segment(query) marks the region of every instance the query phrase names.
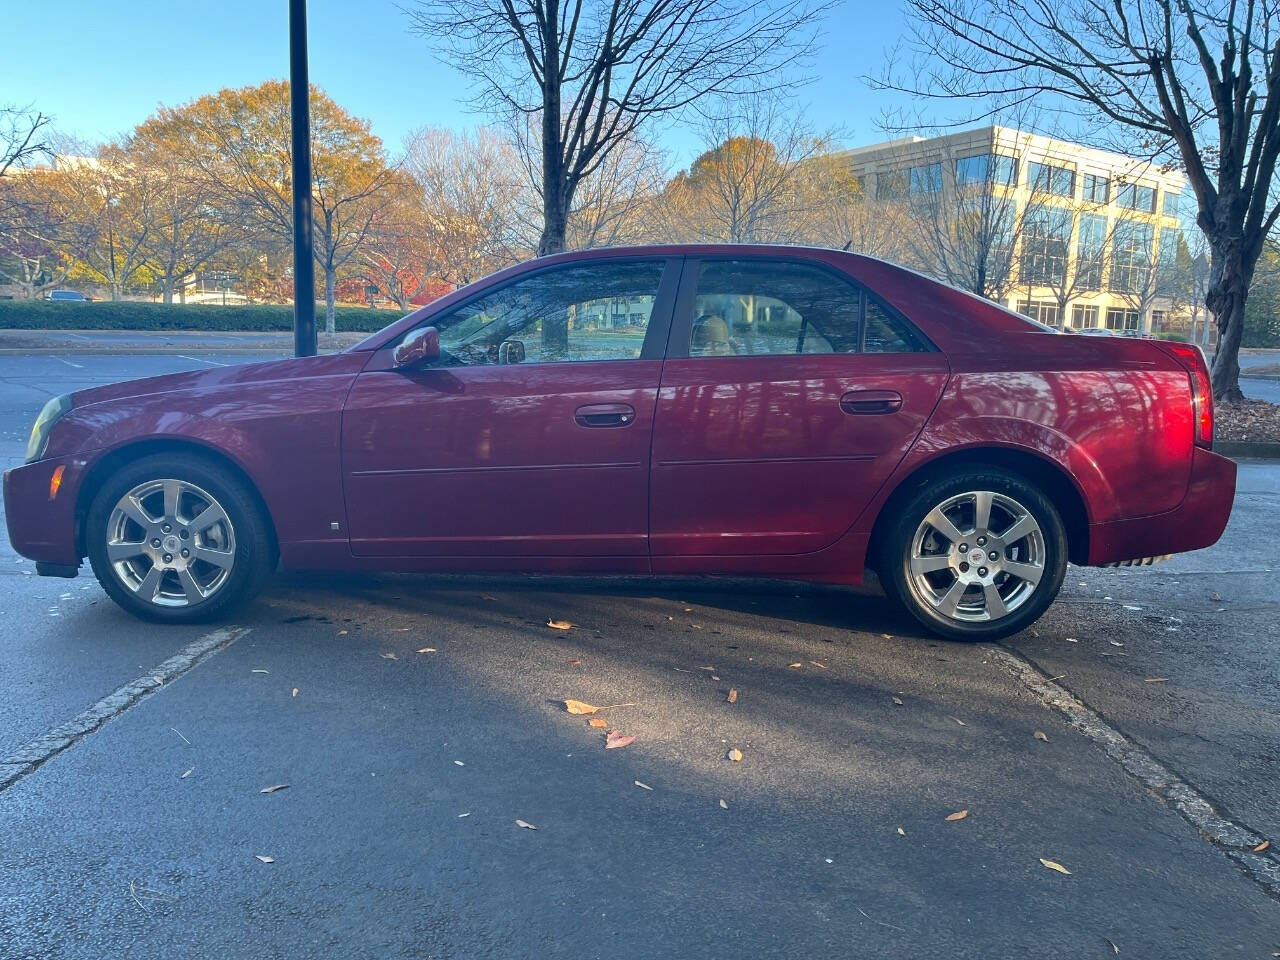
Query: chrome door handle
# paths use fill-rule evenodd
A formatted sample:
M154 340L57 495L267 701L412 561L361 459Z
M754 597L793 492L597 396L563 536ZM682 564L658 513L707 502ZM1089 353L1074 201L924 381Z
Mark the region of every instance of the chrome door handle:
M843 412L853 415L872 415L897 413L901 408L904 401L900 393L890 390L856 390L845 393L840 400L840 405Z
M617 403L588 404L575 410L575 421L579 426L588 427L624 427L630 425L635 419L635 411L633 407L627 404Z

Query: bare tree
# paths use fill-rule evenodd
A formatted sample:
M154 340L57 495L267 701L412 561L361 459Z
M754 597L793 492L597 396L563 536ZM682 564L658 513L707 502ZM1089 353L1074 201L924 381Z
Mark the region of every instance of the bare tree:
M12 167L22 167L39 157L51 157L51 150L45 136L52 118L38 111L9 105L0 107L0 177L4 177Z
M650 118L677 115L702 97L779 86L798 78L781 71L803 63L814 46L816 20L832 0L655 0L642 4L626 0L419 0L407 11L415 29L476 84L480 108L494 111L515 123L536 117L540 125L542 228L537 250L539 256L564 250L576 191L621 144L632 141Z
M523 208L529 201L529 193L516 150L497 130L482 127L474 131L456 132L441 128L423 128L406 139L403 167L420 188L422 208L418 228L440 250L439 279L454 286L469 283L498 268L517 261L525 252L521 231Z
M1212 248L1211 280L1205 299L1220 331L1212 372L1214 393L1220 400L1240 400L1238 352L1249 285L1265 240L1280 214L1275 184L1280 147L1280 33L1275 0L1114 0L907 0L916 22L910 40L920 57L915 76L884 78L885 84L923 96L970 99L976 102L1038 100L1047 107L1061 106L1080 115L1079 135L1097 141L1120 130L1153 157L1183 166L1197 200L1197 222Z

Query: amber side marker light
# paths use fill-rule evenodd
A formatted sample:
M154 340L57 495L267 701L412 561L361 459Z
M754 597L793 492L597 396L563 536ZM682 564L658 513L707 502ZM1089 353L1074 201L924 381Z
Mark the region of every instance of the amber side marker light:
M59 465L54 470L50 477L49 490L49 500L52 501L56 498L61 486L65 469L65 465Z

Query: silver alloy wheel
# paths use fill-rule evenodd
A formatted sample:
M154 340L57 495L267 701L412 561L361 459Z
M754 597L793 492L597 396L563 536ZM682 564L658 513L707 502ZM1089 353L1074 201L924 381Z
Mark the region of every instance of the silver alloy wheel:
M930 510L916 530L910 545L908 584L918 600L944 617L962 622L991 622L1008 616L1029 600L1045 571L1046 549L1043 532L1031 511L1010 496L990 491L971 491L952 496Z
M211 494L186 480L156 479L137 485L118 500L107 521L106 556L119 580L143 601L163 607L188 607L208 599L226 584L233 569L235 554L234 528L226 511Z

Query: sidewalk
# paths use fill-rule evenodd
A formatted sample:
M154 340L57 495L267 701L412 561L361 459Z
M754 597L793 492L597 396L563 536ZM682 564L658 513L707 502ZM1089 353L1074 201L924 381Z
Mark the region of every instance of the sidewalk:
M115 331L13 330L0 329L0 353L42 354L47 353L107 354L114 353L164 353L202 351L261 353L274 352L293 354L293 336L291 332ZM333 338L320 333L318 340L319 353L338 352L364 339L368 333L339 331Z

